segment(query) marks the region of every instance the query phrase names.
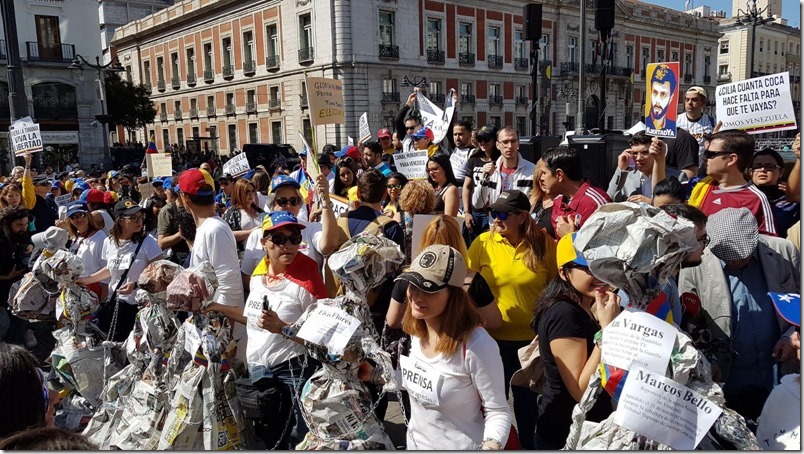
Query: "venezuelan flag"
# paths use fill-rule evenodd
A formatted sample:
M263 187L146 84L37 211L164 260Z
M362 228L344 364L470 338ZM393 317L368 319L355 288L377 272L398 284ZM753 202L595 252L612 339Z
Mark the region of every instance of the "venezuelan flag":
M152 154L159 153L155 144L153 141L148 142L148 146L146 152L148 154Z
M314 193L311 181L305 169L301 168L298 174L298 182L300 186L300 190L302 197L307 205L310 205L312 202L312 198Z
M652 302L647 307L645 311L672 325L674 322L670 302L667 296L663 291L660 294L656 296Z
M706 197L715 187L713 178L708 176L698 181L692 189L689 199L687 203L691 206L697 208L701 207Z
M618 401L627 378L628 374L627 370L622 369L602 363L599 365L599 370L601 377L601 383L603 387L615 402Z

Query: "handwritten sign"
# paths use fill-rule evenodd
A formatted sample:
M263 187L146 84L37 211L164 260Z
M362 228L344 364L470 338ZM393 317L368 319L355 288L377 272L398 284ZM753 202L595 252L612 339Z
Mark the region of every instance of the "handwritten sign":
M65 205L69 204L72 198L72 194L68 193L54 198L54 201L58 207L67 206Z
M784 72L750 79L718 86L716 92L716 109L717 119L723 122L721 130L736 129L743 130L751 134L756 134L777 131L797 129L795 111L793 107L788 72Z
M428 159L427 150L415 150L417 151L412 151L394 154L394 161L398 171L403 174L409 179L427 179L427 161Z
M345 124L345 117L344 98L342 88L342 81L334 79L317 77L308 77L306 81L307 93L310 111L310 119L313 126L328 124Z
M347 198L342 197L330 194L330 199L335 217L338 218L347 214L349 205L349 202Z
M14 122L9 129L9 141L14 151L15 155L19 156L28 153L32 153L39 152L43 150L42 138L39 124L34 123L30 117L26 117Z
M148 172L148 176L151 178L165 176L173 176L172 169L173 171L172 162L172 155L168 153L154 153L152 154L146 154L146 159Z
M442 141L446 135L454 113L455 108L454 99L455 90L451 89L446 98L444 111L437 107L426 97L421 93L417 92L416 102L422 117L422 126L430 128L434 134L434 138L433 143L438 143Z
M310 314L302 325L297 334L298 337L315 344L327 347L330 352L338 355L343 354L345 347L361 323L358 319L338 308L329 306L318 305Z
M677 450L694 450L722 412L722 409L700 394L675 381L653 372L634 366L629 373L619 400L614 422L641 435L667 445Z
M368 141L372 136L368 121L368 117L366 111L361 116L359 120L359 142L364 143Z
M247 157L246 153L241 153L236 155L227 161L223 166L223 170L224 174L228 173L232 175L233 177L237 177L246 173L250 170L250 166Z
M629 370L634 366L639 366L651 371L663 374L667 370L676 337L677 329L668 323L648 313L632 309L625 310L602 331L601 362L624 369Z
M647 98L645 106L646 128L646 135L671 138L676 137L676 125L679 88L679 62L670 63L651 63L647 65L646 73L647 77L646 82Z

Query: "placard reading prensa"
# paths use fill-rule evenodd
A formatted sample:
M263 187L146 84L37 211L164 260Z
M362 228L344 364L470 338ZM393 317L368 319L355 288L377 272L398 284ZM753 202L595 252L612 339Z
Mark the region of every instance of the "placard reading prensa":
M148 170L148 176L152 178L156 177L169 176L173 176L172 155L168 153L152 153L150 154L146 154L146 162Z
M42 138L39 124L34 123L30 117L26 117L16 121L10 126L8 138L14 152L18 156L28 153L32 153L39 152L43 150Z
M426 170L428 157L427 150L418 150L414 151L393 154L394 161L398 171L403 174L409 179L427 179L427 172Z
M648 313L632 309L628 309L624 311L603 330L601 350L601 362L610 365L629 371L634 366L639 366L658 373L663 374L667 370L676 337L677 329L668 323Z
M334 214L336 218L343 216L345 216L348 211L349 202L347 198L339 197L341 196L330 195L330 201L332 205Z
M614 419L615 423L639 434L667 445L677 450L694 450L722 412L722 409L700 394L660 374L635 366L630 370L620 397Z
M342 88L342 81L334 79L317 77L307 77L306 83L311 122L313 126L328 124L345 124L345 119L344 98Z
M738 129L754 134L786 130L797 129L796 114L793 106L788 72L784 72L750 79L718 86L716 90L716 112L718 121L722 121L721 130Z
M246 173L250 170L250 166L247 157L246 153L240 153L227 161L223 166L223 170L224 174L228 173L235 177L241 176Z
M307 318L298 332L297 337L321 346L327 347L331 353L338 355L343 354L345 347L360 324L359 320L351 315L340 309L329 306L318 305Z
M404 355L399 355L399 361L401 372L401 381L402 385L408 392L411 397L423 403L437 406L439 402L438 392L440 385L443 380L443 375L429 365L425 363Z

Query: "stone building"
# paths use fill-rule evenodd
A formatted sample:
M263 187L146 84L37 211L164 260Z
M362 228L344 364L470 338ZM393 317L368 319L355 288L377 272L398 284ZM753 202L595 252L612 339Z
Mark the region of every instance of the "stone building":
M117 27L152 14L157 11L173 4L175 0L98 0L98 8L100 31L100 37L103 54L102 63L109 63L114 56L114 52L111 43L112 38Z

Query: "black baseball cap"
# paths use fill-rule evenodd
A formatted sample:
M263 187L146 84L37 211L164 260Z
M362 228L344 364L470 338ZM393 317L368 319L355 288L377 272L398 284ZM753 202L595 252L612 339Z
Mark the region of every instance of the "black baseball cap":
M529 211L530 207L530 203L528 198L525 194L518 190L512 190L508 191L503 191L497 199L490 205L490 210L505 213L509 213L513 211Z
M122 198L115 205L113 211L113 215L115 219L121 216L129 216L134 214L143 209L133 199L129 198Z
M497 126L493 124L487 124L478 130L477 135L477 139L483 141L491 140L495 140L498 130Z

